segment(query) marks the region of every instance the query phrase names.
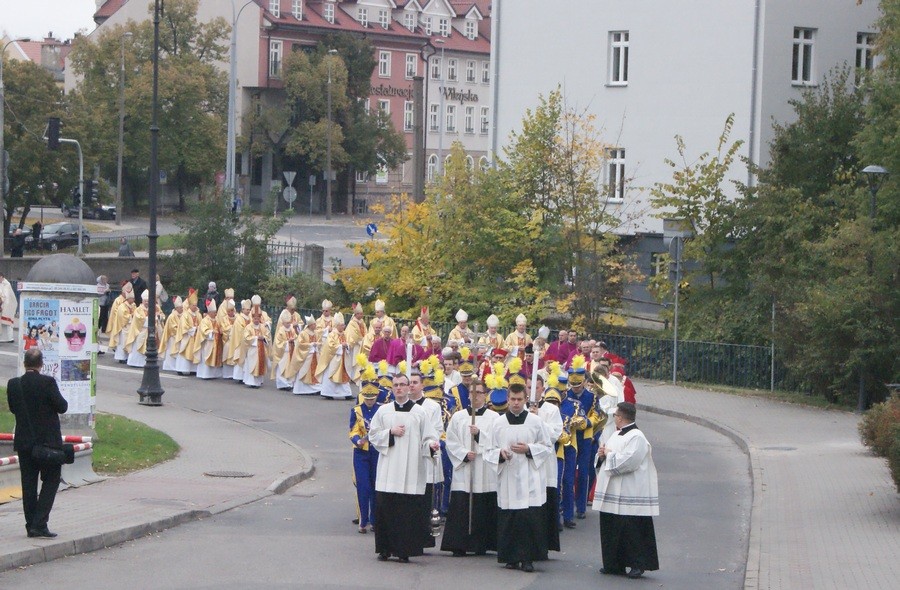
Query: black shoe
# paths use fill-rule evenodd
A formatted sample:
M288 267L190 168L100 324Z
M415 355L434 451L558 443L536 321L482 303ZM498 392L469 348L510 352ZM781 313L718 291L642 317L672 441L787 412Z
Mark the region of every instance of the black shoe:
M352 523L358 525L360 521L360 519L358 518L354 518L353 520L352 518Z
M382 553L378 555L377 558L380 561L386 561L389 559L389 555L386 553Z
M511 570L518 569L518 563L507 563L506 565L505 563L505 568Z
M600 574L609 575L625 575L625 571L623 570L614 570L604 567L599 570Z
M577 513L576 518L579 520L584 520L586 517L585 513Z
M575 522L573 521L565 521L564 523L564 527L566 528L573 529L577 526Z
M401 563L408 563L410 562L409 557L399 557L398 560Z
M534 572L534 568L533 563L529 561L524 561L526 562L522 562L522 570L527 573L531 573Z
M635 579L642 577L644 570L639 568L632 567L627 574L626 574L628 578Z
M27 536L33 538L54 538L58 536L57 534L52 532L47 528L41 529L32 529L27 532Z

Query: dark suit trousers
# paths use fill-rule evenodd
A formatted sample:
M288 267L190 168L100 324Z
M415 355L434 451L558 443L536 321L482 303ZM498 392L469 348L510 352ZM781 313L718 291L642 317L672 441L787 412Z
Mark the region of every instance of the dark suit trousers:
M19 456L19 461L23 499L23 508L25 516L27 530L39 530L47 527L49 517L61 479L61 466L40 464L30 457L30 453L22 452ZM38 480L39 476L42 483L40 493L38 493Z

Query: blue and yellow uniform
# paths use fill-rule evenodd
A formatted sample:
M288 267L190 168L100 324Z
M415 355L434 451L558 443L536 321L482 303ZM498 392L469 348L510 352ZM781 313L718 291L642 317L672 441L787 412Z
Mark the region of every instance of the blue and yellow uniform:
M360 394L367 400L353 407L350 412L349 425L349 437L353 447L353 471L357 494L357 509L359 521L359 533L365 533L369 525L374 526L375 504L375 487L378 457L378 451L368 442L368 434L370 423L380 406L375 401L379 395L380 389L375 381L363 380Z
M563 421L563 433L560 440L562 455L562 461L559 471L559 484L562 516L565 525L569 528L574 528L575 496L575 484L577 465L578 441L577 435L584 413L580 403L578 399L568 394L561 400L559 408L561 417ZM560 388L566 388L566 375L560 375Z
M588 490L590 483L590 473L593 469L593 423L591 419L590 411L594 404L593 394L584 386L586 374L584 356L578 355L573 358L569 372L569 390L567 396L578 401L581 411L580 418L575 426L575 434L577 442L577 451L575 485L575 509L578 519L585 518Z

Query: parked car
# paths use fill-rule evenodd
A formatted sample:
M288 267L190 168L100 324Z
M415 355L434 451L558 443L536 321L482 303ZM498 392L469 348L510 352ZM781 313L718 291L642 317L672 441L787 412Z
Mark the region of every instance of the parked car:
M70 222L58 222L44 226L42 233L42 247L46 250L55 251L78 243L78 224ZM86 245L90 243L90 234L87 229L82 228L82 244ZM25 247L33 249L38 247L34 242L33 236L29 235L25 241Z
M116 207L111 205L97 205L89 206L85 205L83 211L83 217L88 219L109 220L115 220L116 216ZM78 217L78 207L73 207L64 202L61 207L62 214L67 217Z

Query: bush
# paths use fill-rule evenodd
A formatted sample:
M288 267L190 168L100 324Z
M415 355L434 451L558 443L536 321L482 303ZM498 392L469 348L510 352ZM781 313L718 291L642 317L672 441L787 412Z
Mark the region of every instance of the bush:
M298 272L291 276L275 275L267 277L258 284L255 291L260 295L265 305L274 307L280 312L283 307L287 296L292 295L296 296L298 309L320 309L322 299L329 299L334 303L335 309L346 308L348 302L338 288L318 280L302 272Z
M885 402L873 405L871 409L866 412L858 427L863 444L872 448L877 456L888 457L896 440L896 427L900 426L900 395L896 394Z
M897 491L900 492L900 425L895 425L893 432L894 432L893 443L890 449L888 460L889 466Z

